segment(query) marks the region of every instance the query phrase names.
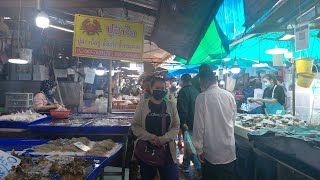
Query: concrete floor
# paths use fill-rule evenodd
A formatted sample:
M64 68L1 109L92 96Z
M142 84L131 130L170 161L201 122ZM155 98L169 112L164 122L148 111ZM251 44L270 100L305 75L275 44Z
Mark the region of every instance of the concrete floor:
M105 172L121 172L122 169L118 167L106 167L105 170ZM105 177L104 180L120 180L123 178L120 176L107 176L109 177ZM129 169L127 168L126 167L125 180L129 180Z

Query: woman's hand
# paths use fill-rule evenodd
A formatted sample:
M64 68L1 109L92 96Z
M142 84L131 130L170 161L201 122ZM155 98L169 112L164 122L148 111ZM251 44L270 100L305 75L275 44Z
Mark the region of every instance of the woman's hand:
M61 107L61 105L57 103L52 106L56 109L57 109Z
M258 101L263 102L263 99L261 98L256 98L256 103Z
M262 99L260 98L254 98L250 99L250 102L253 103L258 102L262 102Z
M157 136L157 138L150 140L150 143L153 145L157 146L161 146L161 144L159 139Z
M206 162L205 161L203 155L204 154L199 154L198 157L199 160L202 164Z
M183 127L184 131L188 131L189 128L188 128L187 124L183 124Z

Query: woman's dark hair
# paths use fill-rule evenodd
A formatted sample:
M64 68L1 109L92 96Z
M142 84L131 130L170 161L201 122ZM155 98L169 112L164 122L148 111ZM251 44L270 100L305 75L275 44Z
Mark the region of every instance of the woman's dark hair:
M151 87L157 82L161 82L165 84L167 82L162 78L158 77L154 77L152 81L151 82Z
M262 79L268 79L270 81L274 81L272 82L276 85L277 84L277 80L275 76L276 75L271 74L267 74L265 75L264 75Z

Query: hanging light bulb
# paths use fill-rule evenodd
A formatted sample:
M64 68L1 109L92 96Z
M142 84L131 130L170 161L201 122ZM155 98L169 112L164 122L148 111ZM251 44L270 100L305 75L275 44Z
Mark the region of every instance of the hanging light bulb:
M266 50L265 53L268 54L274 55L277 54L284 54L288 52L288 49L283 48L279 48L276 46L275 48Z
M29 61L17 58L10 58L12 59L8 59L9 64L10 63L17 64L27 64Z
M233 74L237 74L241 72L241 70L236 61L236 57L234 60L234 63L231 69L231 71Z
M101 62L97 68L96 67L95 73L96 75L101 76L105 74L105 70L103 66L102 67L102 63Z
M221 80L220 83L220 85L225 85L225 81L223 80Z
M231 70L231 71L233 74L237 74L241 72L241 69L238 67L233 66Z
M48 28L50 24L50 21L48 16L45 12L41 11L41 13L40 11L36 18L36 25L40 28Z

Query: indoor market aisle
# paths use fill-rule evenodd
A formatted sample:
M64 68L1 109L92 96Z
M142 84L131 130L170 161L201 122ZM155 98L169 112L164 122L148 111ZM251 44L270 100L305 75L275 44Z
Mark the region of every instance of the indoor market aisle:
M105 172L121 172L121 168L117 167L106 167L105 170ZM121 176L108 176L103 178L105 179L103 180L120 180L122 179ZM129 169L127 168L126 167L125 180L129 180Z

